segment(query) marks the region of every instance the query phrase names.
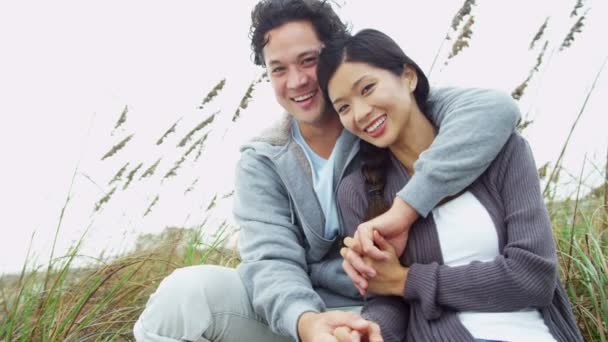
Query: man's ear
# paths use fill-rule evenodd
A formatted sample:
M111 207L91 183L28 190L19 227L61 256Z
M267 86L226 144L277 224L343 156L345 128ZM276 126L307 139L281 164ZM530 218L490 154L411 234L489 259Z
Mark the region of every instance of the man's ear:
M416 71L413 67L407 64L404 64L404 68L403 75L405 81L408 86L409 89L412 93L416 88L418 79Z

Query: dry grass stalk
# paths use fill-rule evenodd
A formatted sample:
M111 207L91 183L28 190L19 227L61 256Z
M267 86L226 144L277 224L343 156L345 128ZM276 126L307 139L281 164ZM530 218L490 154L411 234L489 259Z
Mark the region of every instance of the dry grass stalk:
M180 160L177 161L174 165L163 177L163 179L167 179L169 178L177 175L176 171L180 168L182 163L186 160L186 156L182 156Z
M124 190L129 186L133 179L136 173L143 165L143 163L139 163L127 176L126 182L124 185L122 189Z
M114 187L105 195L95 204L95 208L94 211L96 212L100 210L104 204L108 202L109 201L116 190L116 187Z
M128 110L128 106L125 106L119 118L114 127L114 130L118 129L118 128L126 122Z
M465 16L470 15L472 10L472 7L475 6L475 0L465 0L462 6L456 14L452 20L451 27L454 31L457 31L459 27L461 22L463 21Z
M608 146L606 149L606 171L604 171L604 220L602 223L602 231L605 237L608 238L608 234L605 233L608 229Z
M161 145L168 136L172 133L174 133L177 125L181 119L182 118L180 118L160 137L156 143L156 145Z
M157 203L159 199L159 195L158 194L150 204L146 210L143 216L145 217L146 216L150 213L152 209Z
M109 185L113 184L115 182L120 181L120 179L121 179L129 164L129 162L128 162L120 169L119 169L112 179L108 184Z
M531 50L533 49L535 44L543 37L545 30L548 24L549 18L551 17L547 17L544 22L539 28L539 29L533 38L528 49Z
M576 2L575 6L571 12L570 15L571 18L577 16L578 14L578 10L584 6L583 1L581 0L577 0L577 4Z
M252 97L252 95L256 85L263 81L266 77L267 80L267 74L265 71L262 75L255 80L251 82L241 100L239 105L232 118L233 123L237 121L240 116L241 110L243 110L247 108L250 101Z
M198 145L198 150L196 155L194 159L195 162L198 161L201 156L205 145L204 144L204 143L207 138L208 134L204 134L206 135L202 138L202 140Z
M454 16L450 25L447 30L445 37L441 42L439 47L434 57L429 70L427 73L427 77L430 79L435 66L440 54L442 53L444 45L447 41L451 40L450 35L452 31L457 32L461 23L467 15L471 15L473 6L475 5L475 1L465 0L461 8L457 12ZM447 66L447 61L443 63Z
M184 195L192 191L197 183L198 183L199 179L198 178L194 180L186 190L185 189Z
M473 15L471 15L468 20L463 27L461 32L452 47L452 49L448 57L448 60L453 58L457 56L464 48L469 46L469 43L473 33L472 29L473 23L474 25L475 20ZM447 66L447 59L445 63Z
M126 144L131 140L134 135L135 134L132 134L125 138L116 145L111 148L100 160L104 160L112 156L125 147Z
M140 180L144 178L146 178L152 176L154 173L161 160L161 158L160 158L152 165L141 175Z
M538 55L536 59L536 63L532 69L530 70L528 75L524 81L517 87L515 89L510 95L516 100L520 100L528 86L530 81L533 77L539 70L541 65L543 62L543 58L545 53L548 46L548 41L546 41L541 51ZM527 124L531 123L531 121L526 121Z
M575 39L575 34L583 32L582 31L583 26L584 28L584 21L586 17L586 13L585 13L576 21L564 39L559 49L560 52L567 48L571 47Z
M554 168L543 191L543 196L547 196L551 182L557 180L558 173L561 168L561 162L565 154L566 149L569 143L571 137L576 127L578 122L585 110L589 99L593 91L608 60L608 55L604 60L588 92L576 118L572 125L566 140L563 146Z
M184 154L184 157L186 157L190 155L198 146L200 152L200 147L203 145L206 140L208 136L208 133L206 134L191 145Z
M215 117L219 112L220 111L217 111L214 113L209 117L200 123L187 134L180 142L177 146L178 147L182 147L191 139L194 134L205 127L213 122Z
M210 202L210 203L206 209L206 211L208 211L214 207L215 207L216 204L217 194L215 194L211 201Z
M226 82L226 79L224 78L216 84L212 90L207 94L202 103L198 108L199 109L203 109L204 105L211 101L214 97L218 95L218 94L223 88Z
M574 243L574 239L578 207L580 196L580 189L582 182L586 160L586 156L585 156L581 170L577 186L577 190L573 213L571 229L570 233L569 250L568 255L572 255L572 250ZM566 278L565 283L567 287L567 285L570 279L571 259L568 259L566 270Z

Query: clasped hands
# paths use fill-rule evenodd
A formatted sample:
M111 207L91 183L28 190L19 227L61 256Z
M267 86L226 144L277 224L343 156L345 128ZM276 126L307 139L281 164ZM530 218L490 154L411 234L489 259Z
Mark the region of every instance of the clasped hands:
M362 296L370 291L376 294L402 296L408 270L400 264L399 257L404 252L412 223L418 218L417 212L409 205L398 197L397 197L389 210L383 214L358 226L354 236L345 238L344 243L346 247L342 248L340 253L344 259L342 266Z

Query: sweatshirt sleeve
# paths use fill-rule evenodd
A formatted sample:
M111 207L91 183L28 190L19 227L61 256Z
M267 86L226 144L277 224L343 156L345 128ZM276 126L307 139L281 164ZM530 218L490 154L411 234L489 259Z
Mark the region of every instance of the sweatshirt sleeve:
M421 154L414 165L415 172L412 178L397 195L416 210L421 215L425 217L444 197L456 194L468 186L483 173L495 158L513 132L521 116L517 105L508 94L495 90L485 89L440 88L431 90L425 113L438 129L437 135L430 148Z
M292 221L289 197L278 175L265 159L256 155L253 150L245 150L237 166L235 191L234 214L237 221L240 225L239 250L242 261L237 269L247 291L255 311L267 321L272 331L282 335L288 335L298 341L297 322L301 314L308 311L321 312L326 308L321 298L313 289L305 256L303 231Z
M532 154L526 141L515 133L491 171L492 178L505 211L506 241L502 254L489 262L476 262L466 265L454 267L436 264L413 264L409 271L408 277L404 291L404 299L411 301L419 301L426 319L432 319L438 317L443 309L455 311L512 311L532 307L545 307L551 304L558 276L556 252L548 214L540 190L540 184Z

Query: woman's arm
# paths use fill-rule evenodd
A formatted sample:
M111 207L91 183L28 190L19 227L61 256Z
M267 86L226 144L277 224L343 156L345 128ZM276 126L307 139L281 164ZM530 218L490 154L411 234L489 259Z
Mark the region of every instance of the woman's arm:
M557 258L549 218L543 200L535 164L528 144L521 136L514 134L505 148L504 154L492 170L499 195L505 211L506 243L502 254L490 262L475 262L463 266L453 267L436 264L414 264L409 270L404 290L404 299L419 301L427 319L437 318L443 309L459 311L511 311L532 307L543 307L550 304L554 294L557 276Z

